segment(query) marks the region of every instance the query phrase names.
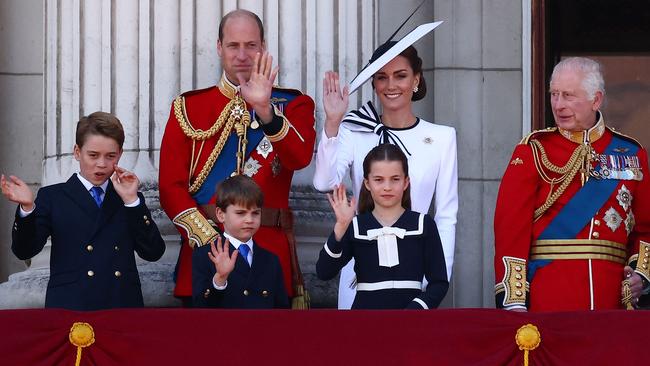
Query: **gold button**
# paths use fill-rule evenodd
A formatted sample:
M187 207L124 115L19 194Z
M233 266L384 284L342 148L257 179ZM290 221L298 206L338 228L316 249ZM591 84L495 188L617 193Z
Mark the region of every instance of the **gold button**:
M594 225L600 225L600 220L596 219L594 221Z
M648 263L648 258L644 258L643 261L644 263Z
M642 267L643 269L647 269L648 268L647 264L643 264Z
M119 251L119 246L115 245L114 248L115 251Z
M264 297L268 297L269 293L267 290L263 290L262 292L262 296Z
M148 227L150 225L150 221L148 220L146 220L145 223Z
M522 269L522 267L518 265L516 266L515 267L515 271L520 272Z
M191 214L189 217L190 219L194 219L196 217L195 214Z
M597 232L593 232L592 236L595 238L599 238L599 233Z
M91 270L90 269L87 273L88 276L90 277L94 276L94 272Z
M121 272L119 271L115 271L114 275L116 276L114 277L119 277L121 276Z
M146 215L144 215L143 218L144 220L148 220L148 216Z
M517 280L521 280L522 279L522 275L520 274L516 274L515 277Z
M208 298L211 292L211 290L210 289L206 289L203 295L204 298Z
M514 293L518 296L522 296L524 294L520 291L518 290Z
M515 285L517 288L521 288L522 286L523 285L519 282L516 282Z
M249 291L248 290L244 290L243 293L244 296L248 296L249 295Z
M94 247L93 249L93 246L89 244L89 246L88 244L86 248L89 252L93 251Z
M645 252L644 255L646 257L650 257L650 252Z

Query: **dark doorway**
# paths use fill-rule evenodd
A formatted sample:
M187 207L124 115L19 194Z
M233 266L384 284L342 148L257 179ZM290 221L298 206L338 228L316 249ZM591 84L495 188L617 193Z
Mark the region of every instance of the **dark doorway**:
M606 102L602 110L607 124L638 139L645 146L650 146L650 1L644 0L533 0L533 114L533 128L542 128L554 125L547 92L552 67L562 58L573 56L584 56L598 60L604 67Z

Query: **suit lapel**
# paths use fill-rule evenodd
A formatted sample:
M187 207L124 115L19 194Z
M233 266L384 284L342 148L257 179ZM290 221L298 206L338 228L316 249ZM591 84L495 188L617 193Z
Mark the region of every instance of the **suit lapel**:
M77 175L73 175L68 180L64 186L64 191L71 201L72 201L82 209L86 213L88 217L96 219L100 211L90 193L76 176Z
M111 218L123 204L122 200L115 190L110 180L107 188L101 208L100 221L100 228L108 222Z

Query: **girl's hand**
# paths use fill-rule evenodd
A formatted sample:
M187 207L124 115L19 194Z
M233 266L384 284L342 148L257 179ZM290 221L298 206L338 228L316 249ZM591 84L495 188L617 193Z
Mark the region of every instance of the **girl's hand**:
M216 247L214 242L210 242L210 252L208 252L208 256L215 266L216 272L213 281L219 286L224 286L229 275L233 271L239 251L235 250L231 257L229 251L229 241L227 238L222 245L221 236L217 236Z
M337 241L340 241L356 213L356 199L353 197L348 201L345 185L341 184L335 188L332 193L327 194L328 199L332 207L336 217L336 223L334 229L335 237Z
M326 135L329 137L333 137L337 135L340 124L348 108L349 102L349 87L346 85L342 91L340 87L339 76L336 72L331 71L327 71L323 79L323 105L326 116L324 127Z

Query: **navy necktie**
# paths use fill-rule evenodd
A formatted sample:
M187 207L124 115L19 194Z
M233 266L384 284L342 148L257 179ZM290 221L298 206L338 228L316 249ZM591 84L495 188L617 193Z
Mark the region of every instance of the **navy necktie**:
M250 249L250 248L247 244L243 243L238 247L239 251L246 263L250 265L249 261L248 260L248 256Z
M90 190L91 194L95 201L98 207L101 207L102 202L102 198L103 190L101 187L93 186Z

